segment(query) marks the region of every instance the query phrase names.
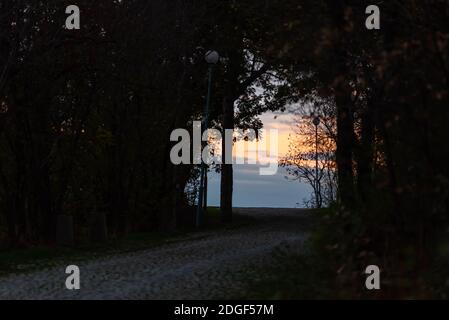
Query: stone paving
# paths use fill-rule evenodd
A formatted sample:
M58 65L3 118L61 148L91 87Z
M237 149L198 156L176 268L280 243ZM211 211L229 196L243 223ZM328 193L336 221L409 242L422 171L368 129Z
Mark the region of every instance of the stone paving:
M250 268L268 264L274 261L274 251L279 250L300 250L302 242L307 238L307 227L310 220L305 210L297 209L276 209L252 208L250 209L238 209L239 213L254 217L258 220L254 225L230 230L208 232L194 238L167 244L151 249L101 258L90 261L79 262L81 285L81 289L72 291L65 288L65 265L57 266L47 269L26 274L13 275L0 279L0 299L198 299L231 298L226 296L225 292L238 290L244 286L244 272Z

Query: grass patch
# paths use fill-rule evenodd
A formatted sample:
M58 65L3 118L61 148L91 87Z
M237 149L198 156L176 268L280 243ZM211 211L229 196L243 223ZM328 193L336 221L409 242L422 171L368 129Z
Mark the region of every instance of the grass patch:
M324 263L322 257L312 252L308 252L300 255L294 255L280 254L276 259L276 264L256 270L252 273L247 274L248 284L246 290L238 295L238 299L272 300L313 299L326 299L333 298L333 277Z

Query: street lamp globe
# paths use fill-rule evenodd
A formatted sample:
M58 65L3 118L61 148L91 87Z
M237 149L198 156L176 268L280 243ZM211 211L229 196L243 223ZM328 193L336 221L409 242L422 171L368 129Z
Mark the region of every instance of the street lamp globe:
M211 50L209 51L207 51L205 55L205 59L208 64L216 64L219 60L220 57L217 51Z
M317 126L320 124L320 118L318 116L314 116L313 123L316 127Z

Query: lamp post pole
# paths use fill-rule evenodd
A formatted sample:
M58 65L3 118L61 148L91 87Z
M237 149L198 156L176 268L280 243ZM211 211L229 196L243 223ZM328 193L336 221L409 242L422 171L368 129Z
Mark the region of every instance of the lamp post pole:
M206 131L208 129L209 117L209 111L211 96L212 82L213 66L218 62L219 58L219 54L215 51L208 51L205 56L205 59L209 66L208 69L208 86L207 93L206 102L203 113L202 132ZM196 227L200 227L202 225L204 216L203 204L207 204L207 199L204 198L207 197L207 187L205 184L207 180L207 166L204 162L202 158L202 148L201 151L201 165L200 182L198 199L196 217Z

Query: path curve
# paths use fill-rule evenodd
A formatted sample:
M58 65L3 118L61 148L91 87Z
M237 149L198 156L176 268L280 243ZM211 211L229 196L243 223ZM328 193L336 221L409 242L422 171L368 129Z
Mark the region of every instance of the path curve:
M106 257L77 264L81 271L81 290L71 291L65 288L65 265L21 275L14 275L0 279L0 299L201 299L228 298L225 293L238 290L244 286L242 274L249 269L274 262L273 253L277 250L298 250L306 238L310 218L305 209L293 209L241 208L235 210L240 214L255 217L255 225L229 230L208 232L187 240L163 245L151 249Z

